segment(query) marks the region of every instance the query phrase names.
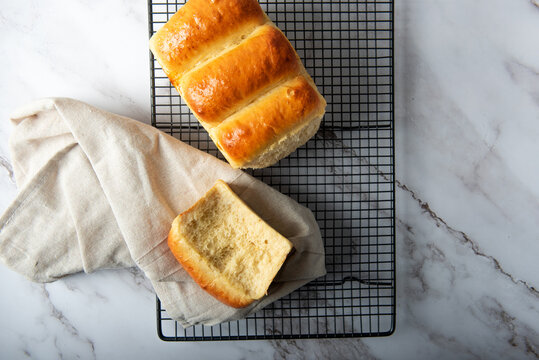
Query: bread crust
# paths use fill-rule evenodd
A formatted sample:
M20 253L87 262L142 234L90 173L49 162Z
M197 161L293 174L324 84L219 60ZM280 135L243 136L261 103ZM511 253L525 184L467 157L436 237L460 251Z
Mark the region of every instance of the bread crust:
M300 75L283 84L267 95L226 120L217 127L210 130L212 138L232 166L241 167L250 162L273 144L289 134L292 130L313 119L323 114L326 103L305 75Z
M205 122L210 128L222 122L226 117L254 99L284 79L298 73L301 68L301 63L290 43L279 29L271 25L263 25L236 47L201 67L187 74L180 82L180 90L186 102L201 122Z
M245 32L268 21L267 17L256 0L190 0L150 39L150 48L175 87L185 71L190 68L208 52L212 51L219 42L223 41L232 34Z

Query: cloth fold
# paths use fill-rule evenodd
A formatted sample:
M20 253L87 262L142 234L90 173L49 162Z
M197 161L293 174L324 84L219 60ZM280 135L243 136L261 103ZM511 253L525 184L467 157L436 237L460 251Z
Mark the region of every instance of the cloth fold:
M11 120L15 127L10 139L10 148L15 177L19 190L17 197L0 219L0 259L9 267L34 281L47 282L81 271L90 272L100 269L136 266L141 268L149 279L168 314L185 326L200 324L210 325L244 317L316 278L325 274L324 249L319 229L310 210L249 175L154 128L131 119L110 113L69 98L51 98L34 102L14 113ZM264 298L243 309L235 309L222 304L202 290L188 275L170 252L166 240L172 220L204 195L217 179L223 179L262 218L292 242L295 250L289 257Z

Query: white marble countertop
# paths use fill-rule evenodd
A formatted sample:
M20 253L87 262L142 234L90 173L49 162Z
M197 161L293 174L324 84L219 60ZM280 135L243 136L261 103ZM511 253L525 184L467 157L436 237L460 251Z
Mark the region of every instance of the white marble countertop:
M170 357L239 359L301 358L464 359L484 358L539 359L539 60L539 3L535 0L482 0L478 1L412 0L397 3L395 28L397 209L397 331L389 338L289 341L262 341L207 343L164 343L156 335L155 296L144 276L133 270L99 271L90 275L80 274L46 285L32 283L1 265L0 278L3 289L0 295L0 358L163 358ZM146 0L126 1L43 1L4 2L0 10L0 167L0 212L7 208L17 192L12 176L7 145L10 132L9 112L38 97L67 96L148 123L150 116Z

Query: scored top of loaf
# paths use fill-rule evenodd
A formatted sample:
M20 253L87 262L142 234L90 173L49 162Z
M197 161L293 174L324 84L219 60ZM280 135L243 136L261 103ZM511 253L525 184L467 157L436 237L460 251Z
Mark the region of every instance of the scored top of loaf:
M281 267L293 246L290 242L261 219L235 194L225 182L219 179L212 188L188 210L178 216L173 222L168 239L168 245L177 259L196 282L210 294L225 304L235 307L243 307L264 296L273 279Z

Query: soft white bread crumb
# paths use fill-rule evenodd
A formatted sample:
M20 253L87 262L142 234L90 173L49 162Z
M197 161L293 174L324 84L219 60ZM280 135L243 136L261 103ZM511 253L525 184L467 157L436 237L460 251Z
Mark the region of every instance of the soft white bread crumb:
M292 244L255 214L230 188L225 182L219 180L208 192L188 210L181 214L174 220L168 239L169 247L177 259L196 282L209 293L225 304L235 307L243 307L264 296L273 280L292 248Z

